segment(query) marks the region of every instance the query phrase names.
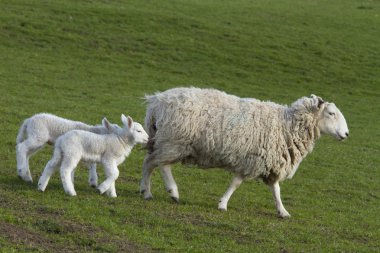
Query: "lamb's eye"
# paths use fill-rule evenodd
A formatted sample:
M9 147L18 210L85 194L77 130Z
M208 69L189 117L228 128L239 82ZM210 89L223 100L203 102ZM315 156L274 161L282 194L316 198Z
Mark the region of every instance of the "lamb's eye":
M334 116L336 114L333 112L329 112L329 115Z
M141 130L137 130L138 134L139 133L143 132Z

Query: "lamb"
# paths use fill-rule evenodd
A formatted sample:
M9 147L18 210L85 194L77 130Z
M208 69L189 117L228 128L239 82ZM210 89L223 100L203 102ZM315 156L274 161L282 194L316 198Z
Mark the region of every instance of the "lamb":
M135 144L139 143L142 144L147 142L149 137L140 123L134 122L131 117L126 117L122 113L121 120L124 126L122 129L114 129L105 117L102 122L104 127L112 133L101 135L81 130L72 130L61 136L56 140L54 152L52 159L48 162L38 183L38 189L44 192L51 176L59 165L60 167L61 179L65 192L71 196L75 196L76 194L71 176L78 163L82 160L93 163L97 162L101 162L105 170L106 180L98 186L98 190L102 195L105 191L109 197L117 197L115 187L115 181L118 177L119 173L117 166L123 162L130 153Z
M322 98L313 95L300 98L289 106L280 105L272 102L264 102L254 99L241 98L213 89L185 88L175 88L146 97L147 107L145 126L150 137L146 147L148 151L144 159L140 189L145 199L152 199L150 182L152 173L155 167L159 167L168 192L175 201L179 200L178 188L171 173L171 165L178 162L197 165L202 168L222 168L234 174L233 180L225 193L221 198L218 206L219 210L227 210L227 204L234 191L239 187L243 180L250 179L262 179L271 189L279 216L283 218L290 216L281 201L279 182L293 177L299 165L306 155L312 151L315 141L319 138L321 133L334 136L339 140L347 139L349 132L346 121L343 115L333 103L324 102Z
M77 129L80 130L84 130L99 134L105 134L111 132L101 125L91 126L81 122L66 119L47 113L40 113L32 116L24 121L19 130L16 140L17 145L16 146L17 170L19 177L25 181L29 182L33 182L29 167L29 158L39 150L46 144L53 145L58 137L71 130ZM88 164L89 170L89 184L96 188L98 179L96 171L96 164L92 163ZM118 128L117 124L112 124L112 128Z

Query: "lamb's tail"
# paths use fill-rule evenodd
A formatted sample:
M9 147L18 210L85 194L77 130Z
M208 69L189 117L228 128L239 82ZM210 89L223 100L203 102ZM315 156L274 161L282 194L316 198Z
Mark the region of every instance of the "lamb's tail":
M18 134L16 138L16 143L18 144L25 140L26 132L27 127L29 119L26 119L21 126L19 130Z

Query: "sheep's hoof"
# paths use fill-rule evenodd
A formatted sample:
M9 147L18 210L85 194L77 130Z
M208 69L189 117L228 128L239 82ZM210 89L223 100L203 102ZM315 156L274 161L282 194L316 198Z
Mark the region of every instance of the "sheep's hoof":
M287 212L283 213L279 213L278 216L279 218L286 219L290 218L292 216Z
M144 200L149 201L153 200L153 196L147 196L149 197L144 197Z
M97 187L97 184L90 184L90 187L95 188Z
M33 183L33 182L32 178L18 175L18 178L28 183Z
M218 210L222 211L223 212L227 212L227 208L219 207L218 206Z
M179 198L175 197L172 196L171 198L174 202L178 204L179 202Z

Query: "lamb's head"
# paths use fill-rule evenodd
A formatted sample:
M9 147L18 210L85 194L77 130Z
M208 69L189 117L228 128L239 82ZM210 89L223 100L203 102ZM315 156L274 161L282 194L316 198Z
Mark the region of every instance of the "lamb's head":
M148 137L148 135L140 123L136 122L134 122L130 116L126 117L123 113L121 116L121 120L124 126L122 131L124 136L128 136L128 138L132 138L135 143L144 144L148 142L149 135Z
M349 132L347 124L345 119L341 111L337 108L335 104L323 101L323 99L314 95L310 95L317 110L318 120L317 119L319 131L323 134L328 134L333 136L339 140L344 140L349 136Z

